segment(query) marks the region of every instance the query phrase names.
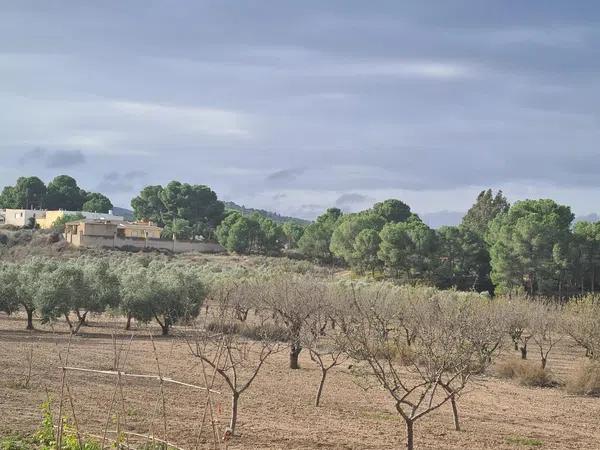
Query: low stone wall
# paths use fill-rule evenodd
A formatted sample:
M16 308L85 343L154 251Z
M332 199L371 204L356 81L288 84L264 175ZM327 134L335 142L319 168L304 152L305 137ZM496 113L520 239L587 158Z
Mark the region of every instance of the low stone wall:
M72 244L76 246L108 248L134 248L143 249L148 248L172 251L176 253L188 252L217 253L225 252L225 250L221 245L214 243L208 243L193 241L180 241L153 239L131 238L110 237L104 236L76 235L68 235L64 238Z

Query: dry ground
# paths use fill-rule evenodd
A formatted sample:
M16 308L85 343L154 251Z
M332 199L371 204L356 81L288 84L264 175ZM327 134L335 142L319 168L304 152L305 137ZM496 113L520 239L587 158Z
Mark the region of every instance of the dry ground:
M229 448L294 449L331 448L360 449L404 448L404 426L384 392L376 390L363 391L344 369L333 370L325 389L321 407L315 408L312 403L320 373L305 353L301 355L302 370L291 371L287 367L287 352L273 355L251 388L241 399L239 429L241 436L232 440ZM416 424L416 448L423 449L505 449L528 448L523 438L539 438L544 449L600 449L600 400L567 395L563 390L526 388L510 382L487 376L475 385L459 400L464 432L452 431L452 417L449 408L441 408ZM12 433L28 433L36 429L40 421L40 405L49 394L57 399L60 386L58 351L65 351L69 337L63 324L57 324L54 331L38 324L38 330L31 333L24 331L24 320L0 315L0 435ZM90 433L101 434L114 388L114 377L94 374L70 373L68 378L80 427ZM181 387L167 386L168 439L186 449L194 447L196 434L206 398L204 393ZM83 335L72 339L69 365L98 369L112 369L114 354L111 332L121 332L118 342L125 342L128 336L113 323L92 320L91 326L83 328ZM155 341L163 371L172 378L203 385L200 367L182 339L157 337ZM127 428L140 433L147 433L158 395L158 383L146 380L126 380ZM130 372L156 374L156 364L147 330L138 330L131 346L126 369ZM548 364L560 378L566 377L570 368L579 363L580 356L574 357L569 342L563 341ZM226 393L215 400L221 431L226 425L229 400ZM28 370L27 356L33 346L32 380L28 388L22 386ZM156 418L155 430L160 434L161 422ZM215 389L227 390L219 382ZM536 357L532 348L531 359Z

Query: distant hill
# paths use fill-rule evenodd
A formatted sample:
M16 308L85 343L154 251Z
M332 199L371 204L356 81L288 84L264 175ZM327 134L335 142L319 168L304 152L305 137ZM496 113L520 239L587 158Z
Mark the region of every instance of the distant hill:
M124 208L118 207L113 207L112 211L114 215L118 216L122 216L127 220L133 220L134 218L134 213L132 210Z
M277 223L293 222L302 225L306 225L310 223L310 221L303 219L288 216L284 216L274 212L260 209L250 208L246 208L245 206L241 206L233 202L228 201L224 202L226 210L231 210L240 212L244 216L253 214L257 213L272 220Z

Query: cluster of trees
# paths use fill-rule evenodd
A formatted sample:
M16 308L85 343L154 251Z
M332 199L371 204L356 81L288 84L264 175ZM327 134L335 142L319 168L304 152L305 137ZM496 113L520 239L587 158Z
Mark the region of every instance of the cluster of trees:
M176 181L172 181L164 187L160 185L147 186L131 202L135 218L139 220L151 221L164 228L164 237L170 238L174 235L181 239L192 239L196 237L212 238L214 230L224 217L224 204L218 200L216 193L204 185L192 185Z
M35 176L18 178L14 186L5 186L0 195L0 208L21 209L45 209L54 210L61 209L75 211L84 211L106 213L113 208L111 201L103 194L92 192L87 192L79 187L75 179L66 175L59 175L46 185L42 180Z
M280 224L265 216L255 213L250 216L245 216L238 212L233 211L228 213L216 230L216 236L220 244L224 246L228 251L245 254L253 253L257 254L276 255L280 253L284 247L295 248L304 231L303 227L295 222L287 222Z
M391 199L378 203L368 210L351 214L344 214L337 208L330 208L312 224L307 226L298 244L300 252L312 259L324 262L343 262L359 273L369 273L387 276L406 282L423 282L443 288L454 287L464 290L494 290L490 278L490 258L485 236L490 222L499 214L508 209L508 204L500 192L494 195L491 191L483 191L465 217L462 224L456 227L443 227L438 230L431 229L416 214L412 213L409 206L399 200Z
M401 201L392 199L374 205L371 209L353 214L345 214L334 208L328 210L313 223L307 226L298 242L299 250L307 257L324 262L341 261L357 272L383 275L408 283L423 283L443 288L453 287L463 290L515 293L523 292L530 296L550 296L565 297L588 292L595 292L600 282L597 275L600 268L600 223L580 222L573 224L574 216L569 208L548 199L519 201L511 206L501 192L495 193L488 190L481 192L459 226L448 226L435 230L430 228Z
M109 310L127 317L128 329L133 318L143 323L155 321L160 325L164 336L168 334L173 324L180 320L197 316L206 292L203 282L194 270L178 264L159 261L81 257L73 260L63 260L35 257L22 264L5 262L0 265L0 311L11 313L22 309L27 315L27 329L33 329L33 318L36 313L44 323L64 318L72 333L77 334L85 324L89 313L102 313Z

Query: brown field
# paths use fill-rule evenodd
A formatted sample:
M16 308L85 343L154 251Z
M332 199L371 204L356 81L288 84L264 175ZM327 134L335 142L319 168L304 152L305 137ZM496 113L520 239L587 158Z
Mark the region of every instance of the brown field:
M287 355L285 351L271 357L253 385L241 398L238 431L241 435L230 441L229 449L302 449L325 448L364 449L404 448L404 423L394 411L392 403L382 390L361 390L345 367L332 369L319 409L312 405L320 371L303 351L300 370L292 371L287 368ZM600 449L600 399L571 396L561 389L524 388L514 382L483 376L459 400L463 431L453 431L451 410L446 406L416 423L415 444L418 449L509 449L528 448L527 437L541 441L544 449ZM0 315L0 435L32 433L40 424L40 405L49 395L57 401L61 376L58 350L65 352L69 338L63 323L55 324L55 331L37 323L38 331L25 332L23 319ZM83 431L98 435L102 434L115 384L114 377L98 374L70 372L68 378L78 422ZM194 448L206 396L204 392L167 384L168 440L185 449ZM118 343L128 339L120 324L92 319L91 326L83 328L83 334L72 339L68 365L97 369L111 369L114 355L111 333L119 333ZM204 385L199 364L191 355L183 339L156 337L155 341L163 374L181 381ZM126 379L127 429L140 433L148 433L159 390L157 381ZM156 362L147 330L136 330L127 362L127 372L156 374ZM582 352L564 339L549 360L549 366L560 380L565 380L570 370L582 361ZM220 430L224 430L227 420L229 400L225 386L218 379L215 388L223 391L214 401ZM23 386L28 370L27 357L33 345L32 377L29 387ZM154 419L157 436L162 436L162 419L160 415ZM213 448L207 441L199 448ZM531 347L530 358L536 359L535 351ZM508 347L503 353L513 356Z

